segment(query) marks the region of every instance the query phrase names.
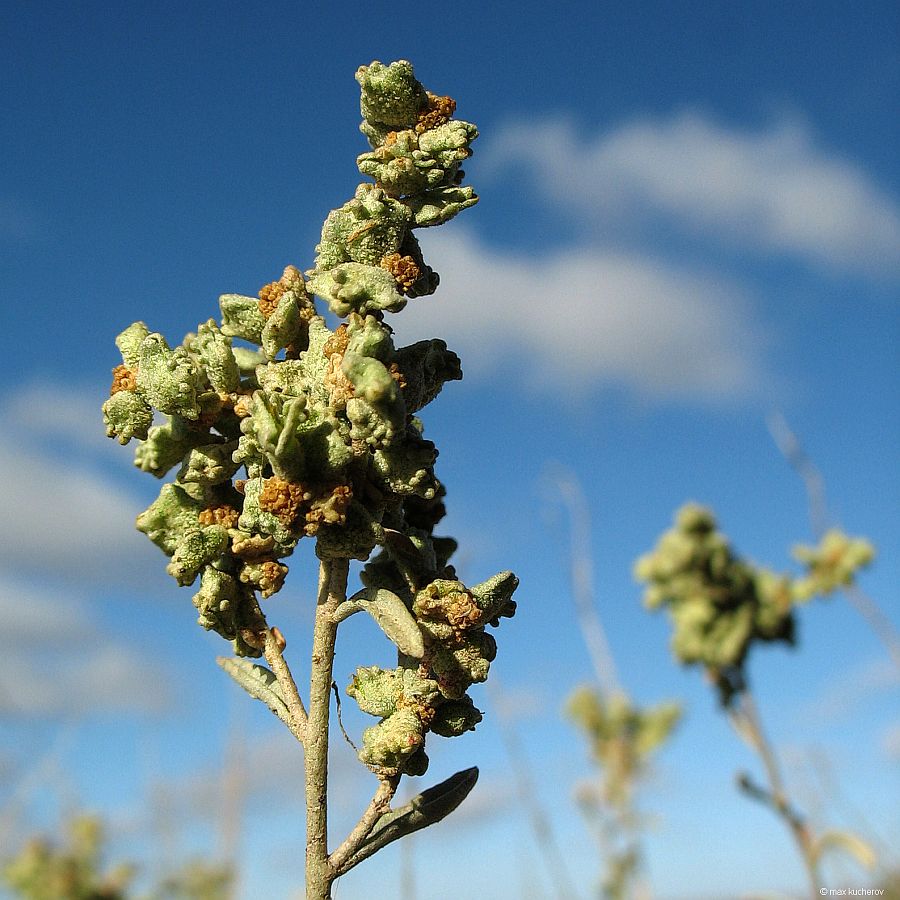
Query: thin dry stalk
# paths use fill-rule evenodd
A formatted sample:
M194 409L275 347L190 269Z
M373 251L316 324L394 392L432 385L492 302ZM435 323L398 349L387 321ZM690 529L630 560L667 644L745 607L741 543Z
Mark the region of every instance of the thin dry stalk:
M11 847L18 828L22 811L34 794L50 781L55 781L62 769L62 762L71 746L75 735L75 724L70 721L63 724L47 751L38 757L32 766L22 773L13 786L5 806L0 812L0 847Z
M803 861L809 884L811 897L817 897L821 882L818 870L814 837L804 817L798 813L791 803L787 794L777 758L763 730L756 706L749 688L745 688L738 696L735 706L729 710L729 717L736 732L760 758L766 774L769 789L764 789L755 784L747 774L739 776L739 786L746 794L771 808L785 823L793 837Z
M495 676L487 686L496 711L500 735L513 772L519 799L527 812L537 847L541 854L556 896L562 900L572 900L578 896L568 871L567 865L555 836L550 819L540 802L529 762L523 746L504 702L503 689Z
M621 693L616 667L608 639L596 606L594 579L594 567L591 549L591 524L590 513L583 489L575 474L563 466L556 466L550 477L570 515L571 525L570 556L570 569L578 623L602 693L608 695Z
M799 440L780 411L775 411L767 419L768 428L776 445L788 463L803 481L807 496L811 529L816 539L820 540L835 522L828 509L824 479L817 467L805 451ZM879 605L856 585L851 585L844 591L850 603L865 620L885 646L895 665L900 669L900 635Z
M417 900L413 846L413 836L407 836L400 844L401 871L400 876L400 891L399 900Z
M219 830L219 855L231 873L228 892L221 900L230 900L240 895L240 889L237 863L244 823L244 810L247 793L247 747L242 725L242 710L246 707L232 703L230 718L225 750L225 764L222 782L222 812Z
M847 821L861 828L866 835L867 842L875 847L880 861L893 860L895 864L900 861L897 857L897 849L889 844L873 825L867 814L846 795L835 772L832 762L824 750L812 748L807 751L806 757L810 768L819 785L819 793L828 799L833 809ZM897 867L889 864L889 868Z

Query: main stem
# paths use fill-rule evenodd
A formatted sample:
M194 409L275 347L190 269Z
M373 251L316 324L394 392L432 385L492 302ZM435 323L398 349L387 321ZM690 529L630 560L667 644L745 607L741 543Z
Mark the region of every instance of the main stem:
M313 637L308 719L306 728L305 755L307 831L306 862L306 900L331 900L331 884L336 876L334 868L329 864L327 844L327 790L330 700L337 625L333 620L334 609L345 600L349 561L337 559L321 561L320 576Z
M817 897L820 881L813 845L813 837L808 826L804 820L792 807L787 796L776 756L764 733L754 700L749 688L745 688L740 695L740 710L744 733L738 728L738 733L747 738L762 760L767 776L772 807L788 826L803 860L809 882L811 897Z

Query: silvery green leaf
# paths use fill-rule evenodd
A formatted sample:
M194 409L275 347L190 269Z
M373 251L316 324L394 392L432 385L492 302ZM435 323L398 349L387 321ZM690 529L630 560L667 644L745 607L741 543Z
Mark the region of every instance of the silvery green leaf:
M265 703L272 712L290 728L292 724L288 710L275 676L269 669L240 658L218 657L217 662L224 671L229 675L251 696Z
M244 347L233 347L232 352L234 356L240 372L245 373L253 372L258 366L266 363L266 359L265 354L259 351Z
M403 654L420 660L425 652L423 635L417 623L401 598L394 593L383 588L368 589L367 587L339 605L334 614L335 621L340 622L356 612L365 611L373 618L388 638Z

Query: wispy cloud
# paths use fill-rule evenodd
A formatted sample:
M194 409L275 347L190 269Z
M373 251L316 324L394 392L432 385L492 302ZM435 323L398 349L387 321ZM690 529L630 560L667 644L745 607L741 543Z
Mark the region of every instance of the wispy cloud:
M133 580L136 567L143 566L149 553L146 539L135 531L134 518L141 508L138 500L92 470L80 467L67 467L55 458L31 447L25 447L0 439L0 468L5 472L4 499L8 513L0 518L0 566L11 571L61 575L70 580L121 583L122 579Z
M0 568L12 572L63 576L70 585L75 582L103 586L134 582L137 571L148 572L158 553L135 529L134 520L145 504L139 498L121 489L115 480L106 474L111 466L98 410L100 401L66 387L47 384L23 388L1 402L4 432L0 439L0 467L5 472L4 501L8 514L0 518Z
M0 619L3 623L0 646L7 652L21 646L33 646L38 644L53 645L75 641L93 636L94 630L88 624L84 605L58 592L50 592L37 589L34 585L16 581L0 576Z
M584 140L566 120L512 123L485 148L486 164L523 162L544 198L588 220L610 223L657 217L690 231L739 243L741 248L795 257L813 266L852 274L896 277L900 272L900 206L859 167L820 146L809 129L797 121L782 121L762 130L745 130L723 126L694 111L664 119L638 118Z
M167 680L159 667L130 646L109 637L96 623L89 605L72 594L40 589L31 584L0 577L0 618L4 622L0 637L0 715L35 717L60 716L76 718L99 712L157 712L165 708L170 699Z
M62 385L21 387L0 401L4 430L0 440L0 467L4 472L4 514L0 522L0 714L34 717L63 716L75 718L98 712L158 712L168 704L166 680L159 666L130 645L107 634L98 622L94 605L86 599L129 585L131 590L146 590L156 577L162 580L159 553L134 527L134 518L142 506L141 500L123 491L109 475L109 457L103 444L98 398Z
M717 400L748 396L766 380L762 359L765 334L751 313L748 293L734 282L711 273L679 268L650 257L591 248L558 253L542 258L507 253L488 248L458 231L452 235L425 235L426 255L443 277L440 296L412 301L402 315L391 321L401 341L440 335L464 357L469 374L486 373L510 364L530 388L581 396L602 385L623 386L648 397Z
M3 406L4 420L32 440L52 438L86 450L98 452L109 458L129 459L129 451L120 449L116 454L117 444L106 436L101 417L101 407L108 394L101 386L89 385L78 387L68 384L55 384L45 380L23 385L6 397Z
M0 712L29 717L61 716L75 719L98 713L157 713L166 709L170 700L168 686L158 667L123 645L96 647L95 652L72 654L38 665L29 660L17 659L15 654L5 657L0 663Z
M872 696L895 690L900 686L900 675L890 660L877 659L865 663L847 672L841 673L840 677L827 685L819 696L803 713L803 721L820 726L834 725L844 720L856 711L867 700Z

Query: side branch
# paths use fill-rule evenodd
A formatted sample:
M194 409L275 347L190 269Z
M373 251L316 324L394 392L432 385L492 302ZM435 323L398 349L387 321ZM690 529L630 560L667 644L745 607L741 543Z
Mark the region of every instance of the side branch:
M746 687L739 695L740 706L730 711L730 717L735 730L759 756L764 766L769 784L768 790L759 787L744 774L738 775L738 784L741 790L753 798L768 805L786 824L794 839L805 866L812 896L816 896L820 881L813 836L805 820L794 808L789 801L775 754L764 733L753 698Z
M307 728L307 713L295 681L283 654L285 643L280 631L276 628L271 628L266 630L263 650L265 658L277 680L294 726L291 731L300 742L304 744Z
M328 861L333 871L339 875L350 869L344 867L348 860L355 854L383 814L390 809L390 804L396 792L401 776L395 776L381 781L375 794L358 822L341 845L330 855Z
M828 529L830 522L826 497L824 478L815 464L805 451L797 435L793 432L783 414L774 411L767 420L770 433L776 445L788 463L803 481L807 497L811 527L815 537L820 541ZM876 602L862 591L857 585L853 584L843 590L851 604L866 621L885 646L895 665L900 669L900 637L893 623Z
M783 796L778 796L756 784L748 773L742 772L737 775L737 783L740 790L748 796L772 809L786 821L793 832L797 833L808 830L803 816L790 805Z

